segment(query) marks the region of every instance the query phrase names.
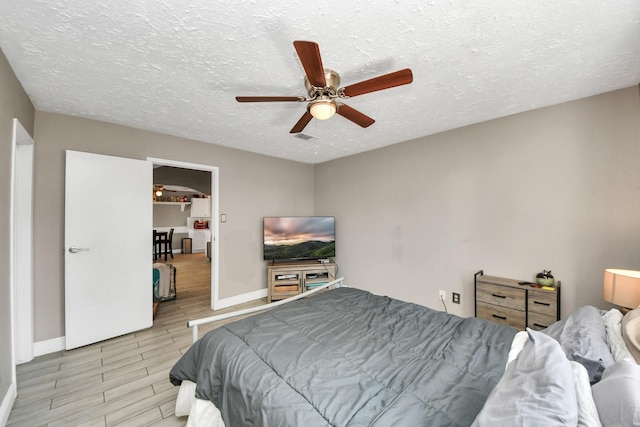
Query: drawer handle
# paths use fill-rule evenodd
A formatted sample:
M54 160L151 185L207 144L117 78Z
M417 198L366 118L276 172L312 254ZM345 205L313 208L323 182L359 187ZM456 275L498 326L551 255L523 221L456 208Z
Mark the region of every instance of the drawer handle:
M547 328L548 326L549 325L544 325L536 323L533 323L534 326L541 328Z
M546 306L550 306L550 303L541 302L537 301L534 301L534 304L542 305Z
M505 296L493 293L492 292L492 296L498 298L506 299L507 297Z
M496 318L504 320L508 319L507 318L506 316L502 316L494 314L491 315L495 318Z

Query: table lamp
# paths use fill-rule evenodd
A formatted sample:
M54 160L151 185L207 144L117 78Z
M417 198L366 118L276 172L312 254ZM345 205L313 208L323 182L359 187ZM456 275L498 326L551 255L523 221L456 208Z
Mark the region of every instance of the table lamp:
M603 295L603 299L606 301L624 308L623 313L640 306L640 271L616 269L606 269L604 274Z

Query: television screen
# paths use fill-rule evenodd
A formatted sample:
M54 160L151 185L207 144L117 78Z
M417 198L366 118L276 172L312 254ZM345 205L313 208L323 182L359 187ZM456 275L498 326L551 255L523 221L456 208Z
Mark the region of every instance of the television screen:
M270 260L324 259L335 256L335 218L327 216L316 216L312 217L264 217L264 260Z

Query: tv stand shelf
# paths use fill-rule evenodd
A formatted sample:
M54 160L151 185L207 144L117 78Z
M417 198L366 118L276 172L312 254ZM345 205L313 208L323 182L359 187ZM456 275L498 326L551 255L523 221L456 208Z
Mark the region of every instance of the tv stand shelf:
M336 271L336 265L333 261L326 263L320 263L316 261L300 261L296 262L290 262L272 263L267 265L268 293L268 303L294 296L318 286L325 284L335 279Z

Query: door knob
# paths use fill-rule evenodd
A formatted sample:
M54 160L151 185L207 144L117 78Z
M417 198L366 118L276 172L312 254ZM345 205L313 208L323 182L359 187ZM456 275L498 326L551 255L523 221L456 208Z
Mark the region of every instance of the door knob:
M88 248L83 248L72 246L73 247L69 247L68 251L71 253L76 253L82 251L87 251L91 250Z

